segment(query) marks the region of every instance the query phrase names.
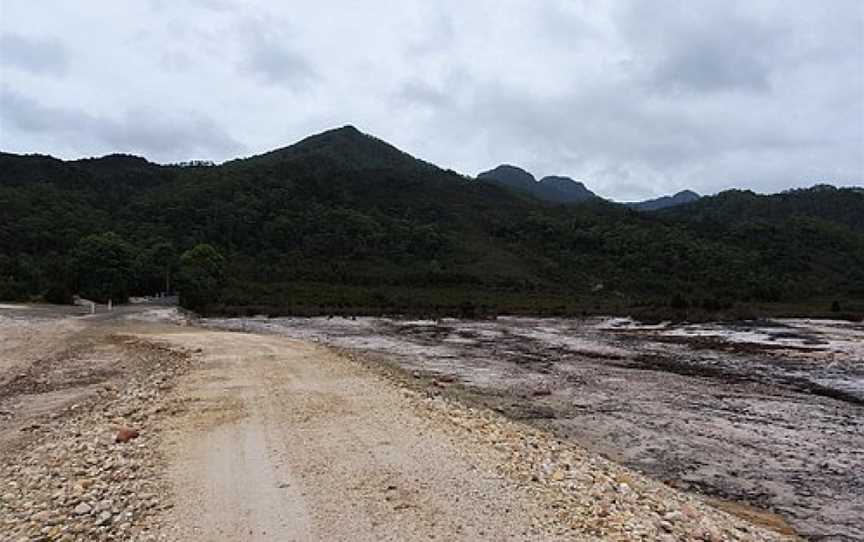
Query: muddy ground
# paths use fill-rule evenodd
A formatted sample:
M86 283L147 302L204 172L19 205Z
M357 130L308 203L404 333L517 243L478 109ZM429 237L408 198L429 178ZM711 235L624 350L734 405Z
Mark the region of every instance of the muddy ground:
M642 326L623 319L558 320L502 318L489 322L439 321L404 321L381 319L251 319L207 320L206 326L280 334L350 349L393 362L421 377L437 377L442 387L517 418L546 427L612 459L638 469L673 486L720 499L740 514L747 506L772 511L789 521L800 534L814 540L864 540L864 533L864 401L864 326L847 322L791 320L734 325Z

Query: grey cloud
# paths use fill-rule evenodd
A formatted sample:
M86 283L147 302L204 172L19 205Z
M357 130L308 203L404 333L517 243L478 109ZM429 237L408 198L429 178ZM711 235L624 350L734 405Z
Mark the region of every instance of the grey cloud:
M92 149L91 154L114 152L126 152L143 155L152 159L164 161L187 160L243 151L243 147L207 116L189 112L167 113L152 109L130 109L117 118L98 116L76 109L64 107L45 106L30 98L5 87L0 90L0 119L6 139L10 127L45 141L56 141L72 140L82 147Z
M539 98L532 90L532 81L504 83L495 77L474 82L472 103L425 100L429 106L437 105L431 132L459 134L463 147L491 159L471 173L502 161L517 162L539 175L562 172L583 180L609 197L640 198L690 188L709 194L735 185L770 191L821 181L864 183L864 76L864 17L854 23L832 24L855 17L856 4L837 2L838 12L783 15L767 2L754 12L744 8L751 3L705 2L697 5L651 1L626 3L627 8L612 15L619 41L617 51L606 38L608 60L628 55L631 61L593 79L561 85L558 91ZM574 34L594 34L582 19L573 18ZM556 32L563 37L568 18L556 17ZM831 44L851 42L858 43L845 51ZM446 95L447 87L436 92Z
M397 100L411 104L416 104L424 106L439 107L444 107L449 106L452 102L452 94L446 91L439 90L424 81L416 80L405 83L399 90L396 95Z
M423 6L422 25L414 29L412 39L408 42L405 52L409 58L420 57L438 54L447 51L453 46L457 36L456 29L451 14L444 8L434 3ZM432 13L425 13L428 9Z
M164 160L233 157L242 139L251 152L262 152L320 130L351 123L425 159L469 174L506 162L524 166L537 175L562 174L581 179L604 196L636 199L691 188L707 194L737 185L763 192L818 182L864 183L864 4L859 0L817 2L778 0L622 0L614 2L578 0L443 2L391 1L374 8L348 0L321 3L233 2L226 0L152 0L135 11L140 17L122 17L104 0L94 0L67 11L68 21L39 20L35 3L11 3L0 20L0 34L47 36L43 41L61 40L72 51L87 51L86 62L66 63L66 77L38 80L22 69L3 69L5 92L0 144L26 152L65 153L130 150ZM2 62L14 62L3 49Z
M241 71L252 75L270 85L283 86L295 91L304 89L319 78L318 72L302 54L292 47L286 31L288 27L285 23L270 25L260 19L248 19L239 25L238 37L242 44L243 50L240 65Z
M748 47L739 45L731 46L709 41L698 44L692 44L692 48L677 52L662 60L656 68L653 79L661 88L666 90L709 91L732 89L745 89L759 91L768 89L769 85L770 65L764 61Z
M477 85L473 102L466 104L440 102L432 132L462 134L458 139L468 148L476 150L492 148L493 161L517 162L539 176L557 172L585 180L589 186L610 197L637 199L689 188L708 194L736 184L778 190L802 181L816 182L811 164L831 164L835 182L846 181L861 182L864 171L864 153L844 150L854 148L852 140L821 135L817 138L803 127L793 130L783 126L783 111L769 110L765 102L720 102L718 106L680 107L674 97L662 101L650 96L637 97L614 85L572 91L554 99L536 100L517 89L497 84ZM737 107L749 113L746 120L728 111ZM509 149L509 155L501 153L498 149ZM496 164L482 164L479 170Z
M47 38L37 38L11 33L3 33L0 37L0 60L3 64L37 74L62 75L67 71L67 58L65 50L57 39Z
M195 62L189 54L181 50L172 50L164 53L161 58L160 63L166 70L173 72L182 73L187 71L194 67Z
M243 69L269 84L285 86L296 90L304 88L318 77L316 72L306 60L300 55L286 46L276 42L261 40L252 44L247 53L242 64Z
M563 46L571 48L590 48L596 51L602 45L608 45L611 35L592 22L586 12L590 10L590 4L574 2L562 3L547 2L536 4L538 11L543 37L559 42Z
M616 19L617 27L627 42L636 65L645 81L663 91L705 92L729 90L763 91L769 89L773 60L787 38L788 29L779 21L763 19L756 14L746 14L740 4L711 1L683 4L666 0L655 2L629 2Z
M180 4L207 9L215 11L231 11L235 6L228 0L149 0L149 4L152 9L161 11Z

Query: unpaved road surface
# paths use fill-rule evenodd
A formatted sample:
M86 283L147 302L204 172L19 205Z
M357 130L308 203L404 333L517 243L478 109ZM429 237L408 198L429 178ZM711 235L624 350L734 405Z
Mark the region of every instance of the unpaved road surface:
M321 347L275 336L184 329L173 333L141 336L200 353L202 365L182 378L177 392L188 402L188 415L177 419L165 453L171 459L170 477L176 492L175 514L168 523L168 538L216 540L442 540L672 539L686 535L707 540L772 538L776 537L711 509L668 488L525 428L510 425L501 417L485 418L398 386L348 358Z
M150 323L131 307L106 316L69 319L60 313L54 323L17 318L20 329L33 325L47 336L60 327L42 355L36 342L5 360L17 372L0 393L0 406L7 414L0 422L0 540L705 540L778 540L790 538L721 512L694 495L675 490L534 427L508 419L489 409L469 407L444 393L458 384L448 379L429 381L373 366L322 346L278 336L208 330L185 325L181 317ZM33 406L58 391L67 394L46 411ZM116 438L133 428L139 436L129 441ZM22 330L9 326L10 337Z
M35 306L4 304L0 306L0 456L8 449L28 440L31 432L24 430L34 418L55 413L98 392L102 384L121 374L122 356L116 344L105 339L112 332L104 325L106 315L85 316L84 309L71 307Z
M621 319L556 319L500 318L495 321L419 321L367 318L250 318L207 321L210 326L283 335L345 348L429 377L450 377L459 385L450 387L451 394L545 429L682 489L775 512L790 522L800 533L815 540L864 540L864 335L864 324L838 321L792 320L743 324L661 325L645 326Z
M171 486L164 480L165 458L160 454L160 423L179 412L169 393L179 374L189 368L190 355L177 350L170 350L128 335L133 328L122 319L128 309L92 316L79 316L80 311L64 307L11 307L0 307L0 477L0 540L151 540L159 519L173 504L167 496ZM139 438L123 443L114 442L119 428L131 426L140 433Z
M214 332L171 334L169 341L190 349L202 349L207 363L183 381L181 394L193 403L192 415L180 421L169 456L176 458L171 471L178 492L176 532L179 538L215 540L396 540L438 538L492 539L547 538L548 534L531 525L544 514L540 504L494 478L481 475L446 438L413 414L401 395L321 349L274 337Z

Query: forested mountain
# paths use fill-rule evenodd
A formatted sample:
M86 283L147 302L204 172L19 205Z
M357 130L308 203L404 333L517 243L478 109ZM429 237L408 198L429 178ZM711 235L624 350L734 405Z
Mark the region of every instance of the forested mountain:
M485 182L497 184L516 190L533 194L535 192L537 180L532 174L518 167L506 164L502 164L491 170L478 174L477 179Z
M541 192L547 200L562 203L574 203L597 198L598 196L584 186L584 184L571 178L562 176L546 176L539 181L538 185Z
M478 174L477 179L489 183L505 186L510 189L529 194L538 199L553 203L560 203L567 204L599 199L597 195L586 187L583 183L566 176L547 176L538 181L528 172L515 166L503 164L493 169ZM665 196L640 202L624 203L623 205L639 211L654 211L696 201L701 197L690 189L679 192L672 196Z
M0 299L66 298L71 291L97 299L152 293L178 283L188 305L211 310L267 306L290 312L410 310L474 313L484 306L503 311L572 311L595 305L624 309L639 304L727 307L736 302L839 302L846 308L864 300L864 195L859 190L818 187L769 196L734 191L654 213L640 213L595 197L573 205L550 204L493 183L476 181L416 159L375 138L348 127L325 132L271 153L218 165L163 166L125 155L63 162L46 156L0 154Z
M527 193L539 199L554 203L575 203L598 198L595 194L585 187L583 183L574 180L568 177L558 176L547 176L538 181L528 172L520 168L509 165L500 165L492 170L480 173L476 179L486 182L497 184L519 191Z
M631 208L642 211L655 211L688 203L691 203L700 199L700 195L690 190L682 190L672 196L665 196L640 202L626 203L625 205Z
M695 203L684 208L662 210L662 216L672 217L699 225L701 229L720 229L735 228L743 224L755 222L766 224L774 224L783 223L794 217L809 219L840 224L858 232L864 232L864 214L861 209L864 204L864 189L857 187L839 188L829 185L817 185L808 189L795 189L772 195L761 195L747 190L729 190L712 197L706 197Z

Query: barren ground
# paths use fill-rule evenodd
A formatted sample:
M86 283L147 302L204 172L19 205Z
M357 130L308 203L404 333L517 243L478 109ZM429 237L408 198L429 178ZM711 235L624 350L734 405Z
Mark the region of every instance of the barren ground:
M774 512L792 524L798 532L814 540L863 540L864 532L864 431L864 326L847 322L794 320L737 325L643 326L621 319L570 320L503 318L491 322L407 321L380 319L277 319L209 320L209 326L279 334L358 351L375 364L394 363L423 379L448 378L447 394L528 422L681 489L699 492L736 513Z
M349 354L279 336L206 330L167 322L156 309L157 323L141 319L141 309L130 308L105 316L74 318L59 313L43 322L32 313L17 313L14 326L4 320L0 332L16 338L29 326L46 339L5 351L4 366L16 368L0 394L0 446L0 533L11 540L195 540L246 539L251 540L510 539L775 540L783 537L712 508L699 498L663 485L537 428L507 418L489 409L468 407L448 395L448 379L426 380L374 369ZM128 442L114 442L121 427L137 429L141 436ZM59 392L65 395L45 409L33 406Z

